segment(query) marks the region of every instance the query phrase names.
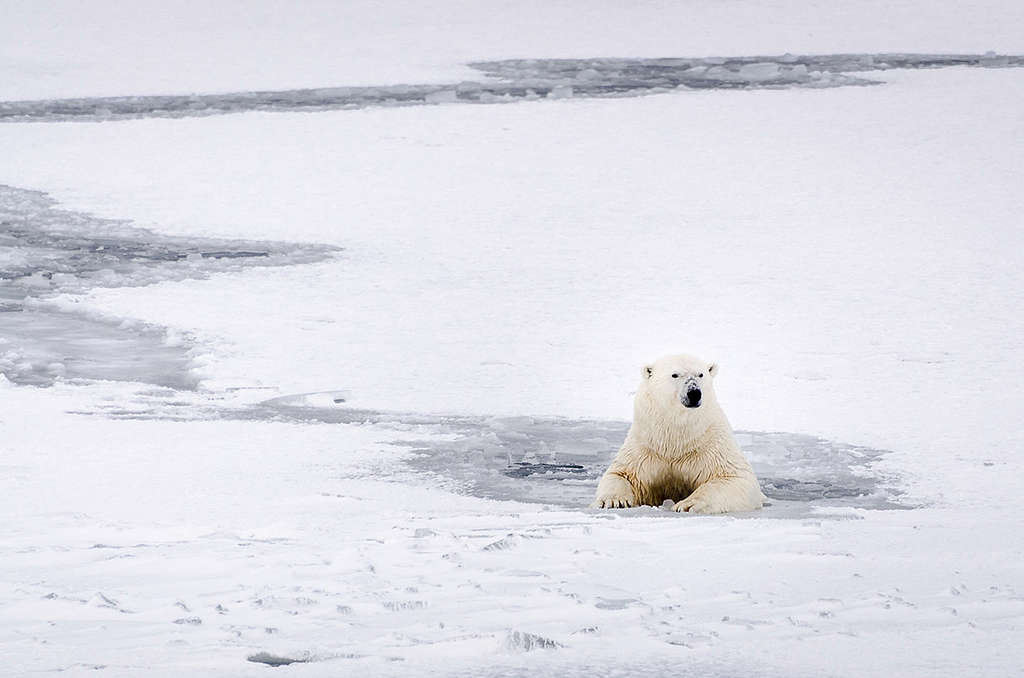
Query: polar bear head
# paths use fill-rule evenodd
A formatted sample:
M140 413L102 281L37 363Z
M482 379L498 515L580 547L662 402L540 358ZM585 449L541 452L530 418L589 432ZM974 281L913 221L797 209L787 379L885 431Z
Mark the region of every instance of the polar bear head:
M663 411L685 414L689 411L696 415L701 408L706 408L716 404L713 381L719 369L716 363L704 361L686 354L679 354L662 357L650 364L644 366L641 371L642 381L638 394L643 393L648 401L648 405Z

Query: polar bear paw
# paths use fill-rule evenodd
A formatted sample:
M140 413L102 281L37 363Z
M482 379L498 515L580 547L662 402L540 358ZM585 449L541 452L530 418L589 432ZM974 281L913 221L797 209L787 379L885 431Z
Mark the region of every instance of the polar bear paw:
M685 499L676 503L671 509L677 512L686 512L698 514L715 514L726 513L729 509L720 502L716 502L713 498L691 495Z
M605 495L600 495L591 503L590 508L604 508L608 509L619 508L630 508L638 505L635 499L632 495L616 494L609 494Z

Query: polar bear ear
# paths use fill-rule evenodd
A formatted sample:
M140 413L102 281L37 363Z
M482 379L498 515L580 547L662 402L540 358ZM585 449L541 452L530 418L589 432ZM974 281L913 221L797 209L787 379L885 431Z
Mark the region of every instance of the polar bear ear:
M717 363L711 363L707 369L708 374L711 376L717 376L719 371L719 367Z
M647 365L642 368L641 373L643 379L649 379L653 374L653 366Z

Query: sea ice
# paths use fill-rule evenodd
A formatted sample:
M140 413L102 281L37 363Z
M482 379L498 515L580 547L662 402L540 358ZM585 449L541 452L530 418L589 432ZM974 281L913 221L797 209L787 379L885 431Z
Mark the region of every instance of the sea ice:
M426 84L343 87L334 86L278 91L245 91L222 94L131 96L13 101L0 102L0 122L86 120L206 116L249 111L307 111L449 103L494 103L539 99L544 92L550 98L645 95L682 87L704 89L753 89L767 87L831 87L877 84L881 81L849 74L863 71L964 66L987 68L1018 67L1024 64L1024 56L1008 55L890 53L886 54L820 54L738 57L543 59L523 59L475 62L469 65L485 76L479 81L464 81L455 86Z
M147 285L162 281L198 278L253 265L282 265L314 261L328 257L334 248L195 238L169 238L120 222L56 208L54 201L40 192L0 186L0 240L7 254L0 258L0 329L5 340L0 353L0 370L17 383L48 385L58 378L133 380L178 388L194 388L197 382L189 349L178 332L78 309L74 303L66 305L51 303L55 295L80 293L91 288Z
M779 63L774 62L757 62L759 63L743 64L738 71L740 78L753 82L760 82L778 79L781 71ZM806 68L805 64L798 64Z

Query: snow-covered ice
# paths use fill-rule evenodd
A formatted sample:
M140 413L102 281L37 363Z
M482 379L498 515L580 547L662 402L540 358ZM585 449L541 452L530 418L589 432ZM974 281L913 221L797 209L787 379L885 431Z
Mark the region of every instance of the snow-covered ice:
M107 317L86 309L54 309L45 298L56 292L79 292L101 286L141 286L161 281L202 278L216 272L238 270L244 266L275 266L313 262L327 258L335 248L278 243L172 238L135 228L126 224L56 208L51 200L41 193L0 185L0 241L5 249L0 257L0 311L3 315L3 342L0 346L0 368L8 379L19 383L50 384L56 378L116 379L138 381L181 388L193 388L197 381L191 373L191 352L179 332L166 328L155 328L126 319Z
M444 82L466 79L464 63L505 60L506 68L555 68L549 58L573 59L573 93L500 106L416 106L0 126L0 675L638 675L682 670L714 676L1019 676L1024 625L1024 517L1019 506L1024 250L1024 69L858 70L880 87L673 91L641 97L590 98L575 95L609 75L591 58L896 52L1024 53L1018 4L990 2L989 14L952 3L862 3L844 10L781 1L761 4L681 3L633 10L573 3L493 10L525 29L496 39L479 8L396 56L393 46L343 58L390 31L392 41L424 33L431 11L398 2L349 45L320 17L367 15L364 7L291 14L278 33L255 13L225 32L225 43L205 41L229 21L211 8L182 45L197 49L158 58L148 40L166 21L184 21L171 7L148 26L129 10L119 16L137 29L139 61L92 40L110 10L61 8L67 55L47 43L4 42L0 99ZM594 512L583 507L624 433L640 364L665 351L688 350L722 365L717 392L772 504L756 514L703 518L652 508ZM298 52L263 74L242 69L240 59L193 66L255 39L308 32L313 45L338 57L298 76L311 61ZM27 39L56 24L12 3ZM779 61L736 66L748 79L799 66ZM282 54L281 42L268 38L267 63ZM673 30L690 18L684 51Z
M860 0L854 4L789 0L664 2L660 0L562 0L555 2L436 0L409 2L306 0L299 4L273 0L222 0L218 2L138 0L129 4L99 0L83 4L74 0L5 0L0 32L0 101L78 97L208 93L413 83L455 83L475 77L469 63L486 60L555 58L719 56L797 53L811 54L870 53L901 51L924 53L1024 53L1024 5L1014 0Z
M986 54L873 54L785 55L769 57L518 59L472 63L479 79L452 84L415 84L312 88L287 90L202 94L69 98L0 102L0 121L100 121L147 117L189 117L256 111L298 111L309 112L370 107L458 103L506 103L543 98L618 97L657 93L679 88L701 89L812 88L876 85L882 82L865 76L864 72L960 66L999 68L1024 66L1024 56Z

